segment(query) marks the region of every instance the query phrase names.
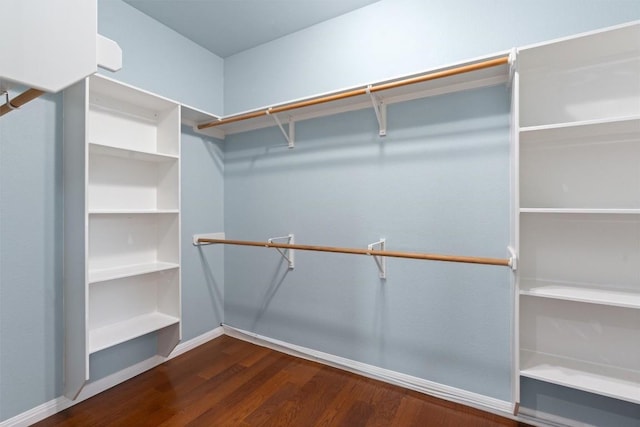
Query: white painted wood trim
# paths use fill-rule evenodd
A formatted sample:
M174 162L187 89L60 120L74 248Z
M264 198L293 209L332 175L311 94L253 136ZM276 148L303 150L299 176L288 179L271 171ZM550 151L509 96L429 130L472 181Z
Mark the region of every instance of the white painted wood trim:
M594 427L593 425L579 422L570 419L531 409L525 408L521 408L519 412L520 414L520 420L532 425L539 427Z
M309 360L402 387L450 401L458 403L512 419L518 419L513 415L514 409L514 403L497 399L430 381L420 378L333 355L277 340L239 329L223 324L224 331L226 335L297 357Z
M203 344L225 334L221 326L194 338L186 342L180 343L171 353L167 359L160 356L154 356L120 371L86 385L75 400L71 400L63 396L58 397L4 421L0 422L0 427L25 427L42 420L126 381L167 361L173 358L183 354Z

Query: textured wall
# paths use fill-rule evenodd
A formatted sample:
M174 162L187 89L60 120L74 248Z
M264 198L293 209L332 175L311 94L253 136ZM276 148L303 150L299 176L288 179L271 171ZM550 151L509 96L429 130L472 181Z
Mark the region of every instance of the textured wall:
M296 126L296 148L288 151L278 128L227 137L225 156L225 229L228 238L261 240L293 233L300 244L357 247L363 248L382 237L387 238L387 249L506 258L509 238L509 99L504 85L392 105L388 106L388 137L378 138L374 112L365 110L300 122ZM510 401L510 271L504 267L394 259L388 259L388 280L380 281L374 260L368 257L297 251L295 271L287 271L277 251L228 246L225 253L225 323L266 336L497 398Z
M521 46L629 21L640 18L640 6L636 0L383 0L371 5L274 41L226 58L224 63L225 115L276 103L417 72Z

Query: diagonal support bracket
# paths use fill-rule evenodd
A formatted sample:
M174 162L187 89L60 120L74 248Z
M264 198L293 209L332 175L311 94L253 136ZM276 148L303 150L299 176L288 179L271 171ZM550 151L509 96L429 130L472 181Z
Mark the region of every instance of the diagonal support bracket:
M286 249L282 250L281 248L275 248L288 263L288 269L292 271L295 267L295 249ZM294 234L290 234L286 236L276 237L268 239L268 243L273 243L278 240L280 241L285 240L287 244L295 244Z
M380 279L386 279L386 257L380 256L372 255L377 266L379 271L379 275ZM386 239L383 238L376 242L372 243L368 245L368 250L377 250L384 251Z
M372 85L367 85L366 93L370 96L372 103L373 108L379 125L379 136L386 136L387 122L386 104L378 97L374 95L371 91Z
M269 108L266 113L268 115L274 118L276 123L280 129L284 137L288 144L288 148L291 149L295 147L295 123L291 117L289 117L288 128L288 133L284 128L282 124L277 115L271 113L271 108Z

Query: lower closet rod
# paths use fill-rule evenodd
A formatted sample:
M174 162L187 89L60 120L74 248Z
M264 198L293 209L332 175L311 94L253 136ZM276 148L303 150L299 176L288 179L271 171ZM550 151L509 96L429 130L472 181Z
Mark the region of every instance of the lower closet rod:
M432 254L381 250L374 250L351 248L292 244L222 239L199 238L196 243L205 244L224 244L284 249L291 249L349 254L392 257L427 260L493 265L504 266L510 267L510 259L478 257Z

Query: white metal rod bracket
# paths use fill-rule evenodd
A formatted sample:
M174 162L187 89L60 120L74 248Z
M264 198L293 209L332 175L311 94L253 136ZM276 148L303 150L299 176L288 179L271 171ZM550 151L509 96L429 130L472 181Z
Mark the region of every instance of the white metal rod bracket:
M379 275L380 279L386 279L386 257L373 255L374 261L375 261L379 271ZM377 246L376 250L384 251L386 239L382 238L378 242L372 243L368 245L368 250L374 250L374 247Z
M275 248L288 263L288 269L292 271L295 267L295 249L285 249L284 251L280 248ZM276 240L286 240L288 244L295 244L294 234L290 234L286 236L276 237L268 239L268 243L272 243Z
M378 97L371 93L371 89L372 85L368 85L366 91L369 95L371 99L373 108L379 125L379 136L386 136L386 125L387 119L386 108L386 104Z
M15 110L19 108L19 107L14 106L11 102L11 101L9 97L9 93L6 91L4 92L5 98L5 104L9 109L10 110Z
M295 123L291 117L289 117L288 128L288 133L284 128L281 122L278 117L270 112L271 108L265 113L273 118L280 129L284 137L288 144L288 148L291 149L295 147Z
M510 256L509 259L509 267L514 271L518 270L517 269L517 255L514 248L510 247L507 248Z
M203 246L213 244L211 243L202 243L198 242L198 239L202 238L209 239L225 239L225 233L223 232L219 232L217 233L195 234L193 236L192 242L194 246Z

